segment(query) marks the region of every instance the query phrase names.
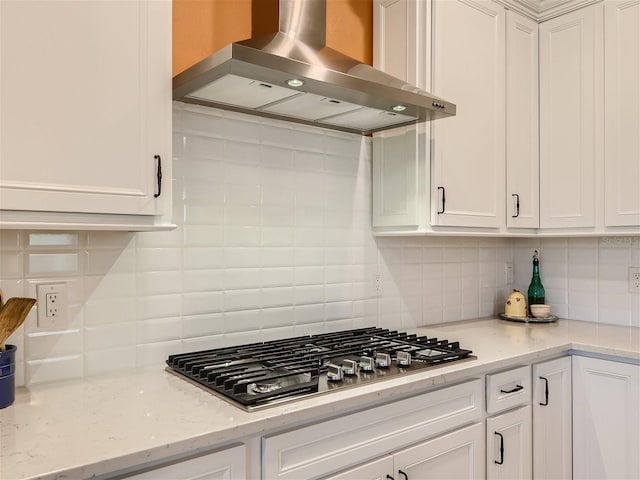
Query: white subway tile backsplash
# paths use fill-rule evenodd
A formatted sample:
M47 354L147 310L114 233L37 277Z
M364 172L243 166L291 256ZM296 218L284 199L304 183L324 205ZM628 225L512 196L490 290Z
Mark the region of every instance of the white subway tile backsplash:
M71 253L28 253L26 256L26 274L30 276L35 275L71 275L80 273L81 269L81 262L79 252Z
M138 344L136 347L136 365L142 367L140 366L160 365L164 363L168 356L181 351L182 342L178 340L174 341L164 341L157 343Z
M0 285L6 296L35 295L36 283L66 281L70 304L69 325L60 331L43 334L37 327L35 308L12 339L19 347L18 382L30 384L147 365L162 365L168 354L373 325L400 329L501 313L511 288L527 289L531 276L531 256L535 248L541 251L541 276L555 315L607 323L640 325L640 300L627 290L627 267L640 265L640 239L629 237L526 239L454 237L374 237L371 232L371 139L196 106L174 104L174 220L178 227L168 232L40 232L0 231ZM504 285L504 262L514 262L515 284ZM373 284L376 273L383 276L383 293L375 297Z
M85 316L84 325L99 325L123 322L130 322L135 323L137 319L136 304L136 297L130 297L127 298L88 299L84 306Z
M24 232L15 230L0 230L0 252L6 253L11 250L18 251L23 250L23 244Z
M163 270L180 270L182 267L182 248L138 248L135 256L137 262L136 266L138 271L143 272L149 272Z
M183 226L184 232L184 247L205 246L220 246L224 245L224 227L217 225L190 225L188 224Z
M25 376L25 384L28 385L39 383L76 378L83 376L83 364L81 355L72 355L70 356L50 358L42 360L32 360L26 361Z
M247 226L226 226L224 229L224 246L259 246L261 242L261 233L259 227Z
M150 344L158 342L165 342L181 338L182 328L181 317L174 317L172 318L165 318L145 320L140 320L136 322L136 344Z
M140 296L136 298L137 319L147 319L167 317L173 317L181 315L183 311L182 295L178 294L170 294L166 295Z
M224 252L224 266L228 268L242 268L244 267L248 268L261 265L262 261L263 253L260 249L245 247L225 247ZM270 266L283 266L288 264L283 261L275 264L271 264ZM273 248L268 250L273 252L279 249Z
M40 360L52 357L62 357L81 353L82 347L82 332L77 329L68 329L70 330L51 332L35 332L27 334L25 340L25 360Z
M183 316L182 325L182 336L187 339L214 335L223 333L224 329L224 314L220 313L208 313L201 315L187 315Z
M223 317L224 325L224 330L226 333L245 332L258 331L260 328L261 319L260 310L254 309L256 310L245 310L225 313Z
M291 227L276 227L264 226L260 229L261 237L261 246L286 246L293 245L294 233L294 229Z
M183 289L186 292L208 291L215 290L222 290L224 285L223 280L223 276L224 270L220 269L214 270L185 270L182 275Z
M119 370L136 368L136 348L134 344L130 346L111 348L107 350L88 351L84 353L84 369L85 375L96 375Z
M30 232L27 236L26 249L52 248L77 247L81 244L83 237L77 233L62 233L40 232Z
M203 270L219 268L225 266L225 250L221 247L206 247L194 248L185 248L183 252L183 266L185 271L196 270Z
M294 269L291 267L281 267L283 268L273 267L275 268L263 269L261 272L261 284L263 287L267 287L290 286L294 284Z
M141 296L179 293L182 288L182 273L179 271L156 271L154 272L141 272L137 274L136 284L137 286L137 295Z
M116 323L101 325L88 326L84 328L84 349L91 352L101 350L107 350L115 348L128 347L133 347L136 343L136 324L133 322Z
M224 308L225 303L223 292L216 291L214 292L208 292L186 293L183 295L182 302L182 312L186 315L203 314L221 312Z
M24 254L21 252L6 252L2 251L0 254L0 273L3 278L22 278L24 275Z
M92 249L86 251L86 268L85 270L87 275L104 275L110 273L128 273L135 272L136 266L136 252L134 248L116 249L110 249L102 248L100 249Z

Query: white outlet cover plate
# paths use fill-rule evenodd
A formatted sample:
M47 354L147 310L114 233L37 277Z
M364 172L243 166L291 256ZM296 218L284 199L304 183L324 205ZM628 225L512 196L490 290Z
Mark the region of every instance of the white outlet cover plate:
M43 330L53 330L61 328L67 319L67 287L66 283L45 283L36 285L37 301L37 313L38 329ZM46 296L51 293L58 293L58 315L55 317L46 317Z
M629 267L629 293L640 293L640 267Z

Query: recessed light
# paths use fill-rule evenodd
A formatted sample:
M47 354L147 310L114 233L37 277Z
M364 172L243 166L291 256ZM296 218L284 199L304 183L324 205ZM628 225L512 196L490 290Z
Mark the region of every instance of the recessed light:
M392 111L393 110L397 112L400 112L406 110L407 107L403 105L396 105L392 107Z
M300 79L290 79L286 81L287 85L288 85L295 88L300 87L303 85L304 85L304 81Z

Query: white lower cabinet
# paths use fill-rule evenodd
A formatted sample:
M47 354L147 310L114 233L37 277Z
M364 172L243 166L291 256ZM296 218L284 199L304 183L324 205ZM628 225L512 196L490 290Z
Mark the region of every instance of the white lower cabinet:
M532 442L531 406L528 405L487 419L486 442L487 461L486 468L488 479L523 479L532 478Z
M328 477L324 480L387 480L391 478L399 480L412 479L428 480L465 479L484 479L483 431L482 424L478 423L419 444L396 453L368 463L333 476Z
M246 480L246 454L244 445L237 446L162 466L155 467L127 475L114 477L119 479L136 480L234 480Z
M367 463L332 476L324 478L324 480L388 480L389 475L394 471L394 457L391 455L386 455L381 458Z
M409 479L444 479L484 479L483 432L482 424L478 423L431 440L394 454L395 473L391 476L399 480L405 480L401 472L404 472Z
M573 356L573 479L640 479L640 366L606 360Z
M422 473L425 468L441 471L445 464L461 462L454 471L467 471L481 472L482 437L477 435L477 430L462 433L446 434L467 425L481 421L483 415L482 382L478 379L426 393L384 405L281 433L265 436L262 442L263 467L262 478L270 480L281 479L310 479L325 478L359 464L364 464L349 475L330 478L378 478L383 472L378 473L366 463L393 455L395 466ZM417 472L412 478L461 478L455 476L443 477L426 477ZM405 480L402 474L394 474L392 469L383 475L393 475L393 478ZM422 444L426 450L411 445L431 439ZM468 478L468 472L461 477Z
M533 365L532 369L533 387L533 399L532 403L533 419L533 479L572 479L572 393L571 370L571 356L557 359Z

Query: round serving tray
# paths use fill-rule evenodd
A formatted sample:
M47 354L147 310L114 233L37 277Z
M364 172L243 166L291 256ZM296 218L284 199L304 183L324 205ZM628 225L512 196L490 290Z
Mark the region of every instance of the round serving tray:
M557 321L559 317L552 315L545 317L527 317L509 316L505 314L499 314L499 318L504 320L516 322L531 323L549 323Z

